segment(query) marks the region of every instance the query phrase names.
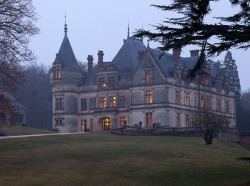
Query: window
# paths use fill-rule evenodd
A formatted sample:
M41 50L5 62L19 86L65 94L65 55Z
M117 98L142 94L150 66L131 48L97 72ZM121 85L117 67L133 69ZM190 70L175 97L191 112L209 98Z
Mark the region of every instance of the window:
M109 99L109 104L111 105L109 105L112 109L112 107L116 107L116 97L114 96L110 96Z
M200 77L200 83L203 84L204 84L204 74L205 73L201 72Z
M185 93L185 105L188 106L189 106L189 93Z
M151 71L147 71L146 74L146 82L149 83L151 82L152 74L151 76Z
M180 113L176 113L176 127L180 127Z
M125 124L126 126L126 117L120 117L120 128L122 128Z
M54 126L63 126L63 119L56 119L56 125Z
M217 98L216 101L216 111L221 112L221 100Z
M210 109L210 103L211 105L210 101L210 97L207 96L206 99L206 108L209 109Z
M63 98L56 98L56 110L62 110L63 108Z
M114 77L109 77L109 86L110 88L114 88L115 86L115 77L113 76Z
M229 101L225 101L225 111L226 113L230 113L229 105Z
M99 82L100 88L106 88L106 84L105 77L103 77L99 79Z
M146 113L146 126L147 128L152 127L152 112L148 113Z
M126 105L126 99L125 94L124 96L120 96L119 99L119 106L121 107L125 107Z
M92 118L90 121L90 128L91 132L93 132L93 128L94 120Z
M180 91L176 91L176 101L175 99L176 103L176 104L180 104Z
M186 114L186 127L189 127L190 125L190 123L189 114Z
M100 97L100 108L106 108L106 97Z
M209 85L209 75L207 73L205 76L205 84L208 85Z
M61 79L61 67L55 67L54 78L57 79Z
M218 82L216 86L217 92L221 92L221 86L219 82Z
M90 109L92 109L96 108L96 98L90 98L90 106L89 104Z
M146 91L146 103L152 103L152 90L148 91Z
M87 108L87 100L85 99L81 99L81 110L86 110Z
M87 132L87 120L81 120L81 132Z
M201 96L201 108L204 108L204 98L205 97Z

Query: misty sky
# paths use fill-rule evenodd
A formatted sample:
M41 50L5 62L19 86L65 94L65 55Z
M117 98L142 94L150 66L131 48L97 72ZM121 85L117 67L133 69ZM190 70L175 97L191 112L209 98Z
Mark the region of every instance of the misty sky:
M93 55L95 64L97 61L97 54L98 50L104 50L104 61L111 61L123 44L123 39L127 38L128 21L130 26L130 36L137 29L143 28L147 30L153 30L152 25L159 23L166 17L173 15L150 6L152 4L164 4L167 0L79 0L33 0L35 6L40 19L37 24L40 29L40 34L31 39L30 47L38 58L38 62L47 66L51 66L59 49L64 36L64 23L65 11L67 15L68 36L77 59L81 61L86 62L87 55ZM250 61L250 48L246 51L233 49L231 51L238 67L242 90L250 89L249 77ZM213 11L207 21L214 21L211 16L226 16L232 14L232 8L228 0L222 0L218 3L214 3ZM188 47L183 49L181 56L186 57L190 56L189 49L200 49L196 47ZM215 61L220 60L224 60L225 54L224 52L220 56L213 59ZM150 42L150 48L156 48L160 44ZM146 38L143 43L147 43Z

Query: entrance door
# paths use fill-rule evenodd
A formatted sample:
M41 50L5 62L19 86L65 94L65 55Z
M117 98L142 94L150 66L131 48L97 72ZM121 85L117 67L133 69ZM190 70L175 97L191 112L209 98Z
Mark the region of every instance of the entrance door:
M100 119L100 123L102 126L102 131L106 131L111 130L111 119L109 118L102 118Z

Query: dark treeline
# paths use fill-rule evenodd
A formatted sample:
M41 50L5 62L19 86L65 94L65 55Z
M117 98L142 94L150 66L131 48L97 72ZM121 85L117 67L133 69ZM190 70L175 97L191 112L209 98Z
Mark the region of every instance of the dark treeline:
M26 125L30 127L45 129L52 129L52 92L51 87L49 83L49 68L45 67L46 66L35 64L37 63L33 63L25 67L25 82L20 86L19 90L16 95L16 96L19 101L26 109Z
M242 132L246 131L250 131L250 89L247 91L242 93L240 99L237 104L237 118L237 124L238 124L237 128L241 130Z

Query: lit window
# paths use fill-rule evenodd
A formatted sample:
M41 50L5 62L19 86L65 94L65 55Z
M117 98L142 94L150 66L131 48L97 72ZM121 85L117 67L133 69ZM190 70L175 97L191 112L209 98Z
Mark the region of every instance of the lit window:
M180 113L176 113L176 127L180 127Z
M148 91L146 91L146 103L152 103L152 90Z
M106 97L100 97L100 108L106 108Z
M110 107L116 107L116 97L115 96L111 96L110 95L109 100Z
M185 93L185 105L188 106L189 106L189 93Z
M120 117L120 128L122 128L126 123L126 117Z
M201 72L200 77L200 83L203 84L204 84L204 74L205 73Z
M178 91L176 91L176 101L175 99L176 103L176 104L180 104L180 92Z
M61 67L55 67L54 78L57 79L61 79Z
M146 74L146 82L149 83L151 82L151 78L152 76L151 71L147 71Z
M94 120L92 119L91 118L90 123L91 132L93 132L93 128Z
M201 96L201 108L204 108L204 98L205 97Z
M146 126L147 128L152 127L152 112L148 113L146 113Z

